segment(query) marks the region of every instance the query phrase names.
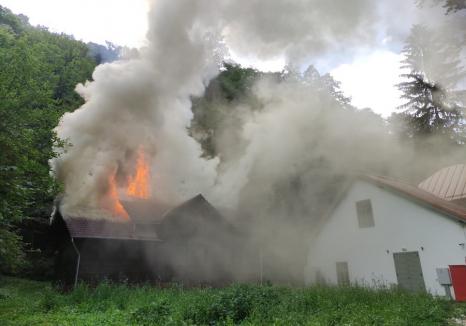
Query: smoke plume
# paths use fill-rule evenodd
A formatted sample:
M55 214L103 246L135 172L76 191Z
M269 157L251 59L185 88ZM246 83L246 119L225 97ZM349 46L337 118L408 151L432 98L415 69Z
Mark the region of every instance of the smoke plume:
M85 104L75 111L64 115L57 128L58 136L69 143L51 163L56 176L64 185L63 210L69 212L84 206L94 208L111 205L111 179L120 187L126 187L134 171L138 151L141 147L151 167L151 182L152 196L162 201L177 203L201 192L216 205L260 217L270 216L268 224L260 220L260 233L272 232L279 222L284 234L295 231L295 224L282 224L290 215L304 219L313 211L313 197L327 187L328 177L357 171L382 173L401 177L417 172L427 173L443 164L465 159L464 155L443 157L421 167L416 153L406 146L401 146L395 134L384 121L369 111L358 111L332 97L332 87L318 87L299 70L324 56L336 58L350 57L362 48L375 48L382 45L399 48L409 30L399 27L429 20L433 17L443 17L454 30L458 23L457 14L445 18L442 8L418 9L410 1L395 1L381 4L371 0L335 1L321 0L271 1L203 0L155 0L151 4L147 47L130 51L118 61L99 65L93 73L92 80L75 88L85 100ZM278 82L272 78L263 78L254 85L253 94L262 109L255 110L247 103L230 105L239 112L241 123L236 129L225 124L224 136L215 144L224 155L208 158L203 153L201 146L188 131L193 117L191 99L202 95L210 81L220 72L221 63L231 50L239 55L267 59L284 56L288 65L301 77ZM412 14L400 23L396 16L400 11L399 5ZM286 256L282 248L277 247L277 256ZM92 217L106 217L95 213Z
M68 143L51 163L56 178L64 184L63 213L74 214L84 207L88 218L109 218L100 208L110 209L128 184L132 179L141 149L150 168L152 198L175 204L202 192L216 207L227 208L236 224L247 223L245 228L270 258L268 270L272 279L300 279L306 247L301 240L308 238L309 222L322 217L321 207L327 207L334 200L341 176L355 172L383 174L418 181L442 165L464 162L466 158L463 152L422 156L405 143L400 144L396 130L369 110L357 111L341 94L335 97L336 84L329 75L321 75L312 67L302 74L303 68L324 58L349 62L362 49L386 47L399 52L412 24L442 21L445 35L460 31L465 21L460 19L462 11L445 17L442 7L418 10L414 2L400 0L381 3L370 0L337 1L321 0L246 0L153 0L148 18L147 46L129 51L118 61L99 65L93 73L92 80L75 88L85 100L84 106L63 116L57 129L58 136ZM218 156L209 157L189 131L193 117L192 98L202 96L210 81L220 72L221 64L230 50L241 56L268 59L283 55L291 72L282 81L269 77L260 78L251 89L255 101L225 104L241 123L229 124L228 120L217 122L223 131L215 143ZM434 148L443 148L442 139L431 139ZM238 270L249 268L238 264Z

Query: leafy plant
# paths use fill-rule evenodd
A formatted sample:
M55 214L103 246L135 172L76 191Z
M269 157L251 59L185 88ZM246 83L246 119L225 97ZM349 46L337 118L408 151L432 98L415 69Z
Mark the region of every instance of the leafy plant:
M149 305L138 308L131 313L131 321L138 325L163 325L163 323L166 318L170 313L170 307L167 301L161 300L156 302L153 302Z

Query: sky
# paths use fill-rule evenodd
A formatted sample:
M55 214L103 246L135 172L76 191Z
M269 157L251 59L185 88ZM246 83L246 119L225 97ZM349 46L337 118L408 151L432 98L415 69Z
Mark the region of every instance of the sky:
M119 45L125 45L131 47L138 47L144 44L147 22L146 16L148 9L147 0L0 0L0 4L10 9L16 14L22 13L29 17L31 25L44 25L54 32L63 32L86 42L94 42L104 44L107 40Z
M21 13L29 17L31 25L40 25L48 27L50 31L69 34L82 41L104 44L106 40L118 45L132 47L139 47L145 44L145 35L147 28L147 17L148 5L147 0L10 0L0 0L0 4L10 9L17 14ZM341 87L346 96L350 96L354 105L360 108L369 108L387 118L401 102L395 84L399 82L399 63L401 55L388 48L382 48L361 53L348 62L332 59L316 65L321 73L329 72L341 83ZM278 57L268 61L262 61L252 57L240 57L234 53L230 53L230 58L245 66L251 66L264 71L278 71L284 68L285 58Z
M403 104L400 91L394 86L401 82L400 74L403 72L400 69L400 62L404 56L388 50L376 50L363 56L356 57L355 60L348 64L340 64L332 70L330 72L335 79L340 81L342 90L345 94L352 97L352 104L359 108L370 108L385 117L389 116L394 109Z

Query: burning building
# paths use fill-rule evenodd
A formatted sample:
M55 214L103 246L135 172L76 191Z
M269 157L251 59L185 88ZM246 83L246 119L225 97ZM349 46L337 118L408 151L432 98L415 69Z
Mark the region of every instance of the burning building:
M52 229L55 237L58 254L56 264L56 272L58 279L66 284L75 283L80 279L91 281L104 278L115 279L127 278L140 280L150 278L150 269L143 256L143 247L153 247L160 241L155 230L155 224L151 224L128 219L124 220L98 219L90 218L84 214L78 214L71 216L64 213L57 207L52 219Z
M128 219L124 220L94 219L83 216L73 216L62 213L59 208L55 211L52 221L52 228L56 237L58 252L56 267L57 277L66 284L72 284L81 280L93 282L105 279L115 280L167 282L176 281L191 284L207 283L212 284L224 283L233 279L232 269L242 250L241 236L201 194L175 207L171 208L152 201L122 202L122 208L128 211Z
M151 180L150 166L141 147L139 148L134 165L134 172L126 181L123 188L119 183L116 171L110 174L97 205L84 207L77 206L70 208L61 204L56 206L52 219L52 226L58 250L56 269L57 277L66 284L76 284L78 280L97 281L104 279L136 281L179 281L185 283L223 283L233 279L232 271L236 257L244 244L238 231L200 194L178 205L168 204L152 197L150 184Z

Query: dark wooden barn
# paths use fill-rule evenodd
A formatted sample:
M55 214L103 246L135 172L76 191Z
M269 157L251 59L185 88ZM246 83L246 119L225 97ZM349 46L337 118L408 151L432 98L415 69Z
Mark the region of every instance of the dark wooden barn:
M52 227L58 250L56 265L57 278L66 284L74 284L79 280L91 282L106 279L118 281L123 280L131 282L149 281L154 282L167 282L174 281L192 284L206 283L211 284L225 283L233 280L232 270L242 255L244 244L240 235L202 195L199 195L170 210L165 206L144 201L123 203L131 218L124 223L107 219L91 219L84 216L65 216L57 209L52 220Z
M139 281L153 279L157 276L147 264L144 255L146 248L155 248L160 241L154 227L148 228L146 224L144 229L133 222L114 222L106 220L95 220L78 217L63 217L58 211L53 220L52 229L57 241L58 254L56 264L56 274L59 280L67 284L73 284L79 280L98 281L103 279Z
M172 281L181 281L185 283L201 283L213 285L227 283L235 278L235 268L244 255L242 236L202 195L199 195L168 211L158 227L158 234L163 241L158 250L159 260Z

